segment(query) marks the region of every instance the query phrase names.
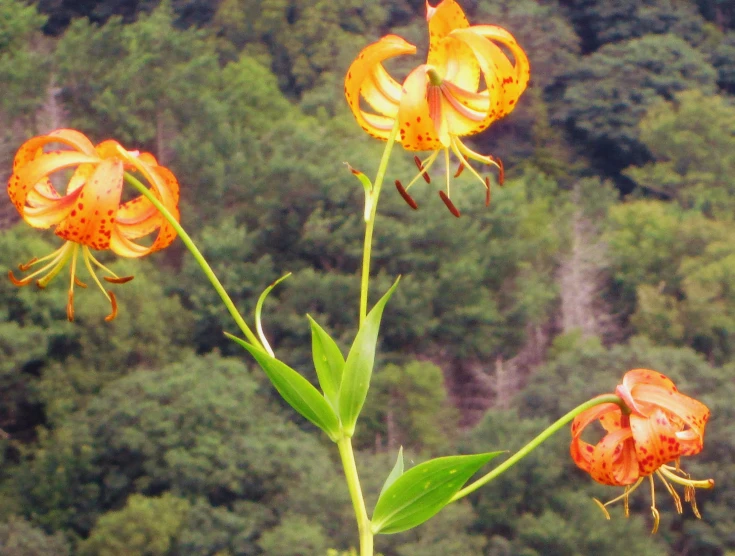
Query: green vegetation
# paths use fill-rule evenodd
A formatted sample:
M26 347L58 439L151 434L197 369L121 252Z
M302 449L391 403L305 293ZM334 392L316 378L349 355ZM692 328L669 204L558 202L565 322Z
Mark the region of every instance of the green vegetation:
M368 507L372 508L402 445L407 469L433 456L515 450L566 411L596 394L611 392L626 370L639 366L661 370L713 410L704 451L685 467L696 478L714 477L716 490L698 493L699 521L686 504L681 517L663 488L657 489L662 518L660 533L650 537L649 493L643 488L632 497L629 520L617 506L608 522L591 499L611 500L620 492L596 484L577 470L568 455L568 436L558 434L517 467L415 530L376 538L376 550L386 556L632 554L723 555L735 551L735 506L731 485L735 469L735 120L735 12L729 2L695 0L483 0L463 3L474 21L505 25L528 51L534 81L516 111L474 141L478 149L504 157L508 178L485 209L483 190L465 173L452 188L463 218L452 218L430 184L411 188L420 208L414 213L389 186L382 195L375 238L371 306L401 274L400 284L385 310L371 388L354 440ZM243 314L252 314L260 291L286 272L294 273L265 301L265 332L278 355L315 384L308 313L347 353L357 327L364 196L344 161L372 175L382 148L356 126L343 101L342 74L361 46L390 31L424 45L423 0L323 1L190 0L82 3L0 0L0 173L7 177L15 150L25 138L60 127L77 127L96 141L113 137L130 147L152 152L177 175L182 185L182 220ZM179 243L142 261L104 259L116 272L136 278L119 290L120 316L105 324L106 301L94 291L77 291L77 321L66 322L66 290L57 283L42 292L0 280L0 553L11 555L317 555L349 552L356 540L354 518L338 462L318 429L286 407L256 364L222 333L236 331L217 297ZM0 254L7 270L59 244L53 234L16 225L15 209L0 202ZM395 149L386 181L415 175L411 154Z

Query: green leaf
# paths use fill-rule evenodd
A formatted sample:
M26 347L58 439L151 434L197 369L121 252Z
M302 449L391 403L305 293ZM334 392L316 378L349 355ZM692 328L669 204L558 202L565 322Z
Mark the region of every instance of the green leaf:
M274 354L263 331L261 317L263 304L270 292L282 281L291 276L291 271L281 277L266 288L261 294L257 302L255 310L255 319L258 336L266 350L270 355Z
M345 364L339 396L339 410L344 433L352 437L357 419L367 396L374 363L377 341L382 314L386 304L398 285L400 277L383 297L379 300L367 316L356 336L349 353Z
M284 363L272 357L262 350L233 335L225 334L247 350L257 361L284 400L303 416L324 431L335 442L339 434L339 422L336 414L327 401L311 383L294 370Z
M364 216L365 222L368 222L371 214L374 201L372 193L373 189L373 185L369 178L362 172L352 167L349 163L345 163L352 174L357 177L363 186L365 194L365 203Z
M344 357L335 341L307 314L311 325L312 335L312 355L319 382L326 398L334 408L338 408L339 393L345 361Z
M382 497L383 493L404 473L404 462L403 458L402 445L399 450L396 462L392 470L388 476L381 490L379 497Z
M401 475L381 494L374 511L372 521L372 530L374 534L389 534L408 530L426 521L440 511L462 487L469 478L485 464L502 452L494 452L482 454L444 457L431 460L418 465Z

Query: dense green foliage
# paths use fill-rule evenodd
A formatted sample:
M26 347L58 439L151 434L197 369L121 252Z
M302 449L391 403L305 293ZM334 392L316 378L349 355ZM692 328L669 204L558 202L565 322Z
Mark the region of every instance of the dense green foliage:
M408 466L438 455L515 450L572 406L613 389L625 371L638 365L666 372L687 393L701 398L713 411L703 453L684 465L697 478L714 477L717 489L697 494L702 521L687 506L680 517L662 487L656 499L663 514L660 535L650 538L649 493L641 489L632 499L629 520L615 507L608 522L590 498L611 499L620 494L579 473L568 456L568 437L561 433L507 474L414 531L377 538L376 549L386 556L630 554L723 555L735 551L732 477L735 472L735 246L735 14L730 3L713 0L482 0L462 2L473 21L504 24L528 51L534 81L514 113L474 141L478 149L503 156L509 178L485 209L484 192L465 172L451 191L464 216L454 219L437 197L434 183L412 189L421 208L412 212L390 187L382 195L376 232L370 306L401 275L401 283L385 309L373 381L356 434L358 465L370 509L402 445ZM425 47L424 0L374 1L200 0L85 2L0 0L0 161L4 177L20 141L58 127L76 127L97 141L114 137L129 147L151 151L180 178L183 222L244 314L251 315L260 291L286 272L294 273L264 303L264 328L278 356L315 383L308 312L346 352L355 335L363 226L363 190L342 162L373 175L383 146L361 133L342 101L342 73L361 47L390 30ZM0 281L0 553L12 555L317 555L350 550L356 541L352 510L333 447L323 435L284 405L255 363L221 332L236 329L198 267L179 244L144 261L103 260L135 281L115 288L121 308L116 321L105 324L106 300L92 289L77 291L77 321L66 322L66 290L57 281L42 292ZM0 254L7 269L50 251L59 239L15 222L13 206L0 202ZM415 175L411 156L397 148L389 166L389 181ZM419 61L393 63L399 74Z

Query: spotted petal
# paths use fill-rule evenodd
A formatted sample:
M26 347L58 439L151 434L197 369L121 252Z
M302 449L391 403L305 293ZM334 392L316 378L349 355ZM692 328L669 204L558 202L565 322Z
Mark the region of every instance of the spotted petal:
M619 408L616 404L608 403L604 403L592 407L582 412L574 418L571 429L572 433L572 442L570 448L571 454L573 459L578 466L589 473L593 446L581 440L581 434L589 425L595 421L605 419L608 414L619 413Z
M16 167L8 182L8 193L12 201L21 215L23 215L28 196L33 189L40 184L39 191L48 190L48 184L47 179L49 175L56 171L86 163L94 163L99 162L98 158L83 153L72 151L59 151L46 153L36 150L33 156L27 158L25 163ZM39 200L34 196L34 202Z
M116 159L107 159L99 163L90 178L81 189L75 206L66 219L57 226L55 233L64 239L85 245L98 250L109 249L115 214L120 203L123 184L123 165L121 161Z
M511 100L515 99L516 101L525 90L530 79L530 65L526 53L517 42L511 33L501 27L489 25L478 25L471 28L473 32L488 40L498 43L509 50L513 56L514 80L506 79L504 83L504 93Z
M607 434L595 447L591 455L589 474L597 481L603 484L615 486L623 486L632 484L639 478L639 468L633 443L631 429L624 428Z
M373 136L383 139L387 139L393 127L402 91L400 85L388 75L382 65L383 61L395 56L415 53L417 48L396 35L387 35L376 42L364 48L349 68L345 80L345 96L356 119L363 129ZM359 106L362 97L378 114L366 112Z
M676 459L680 454L680 445L676 435L676 427L661 410L656 409L650 417L642 417L634 414L630 415L630 423L635 445L637 457L639 462L641 475L645 476L651 474L664 464Z
M427 64L435 68L441 77L452 81L459 86L468 90L476 91L478 87L480 74L480 68L471 49L460 41L449 36L455 29L464 29L469 27L469 23L460 6L453 0L445 0L434 8L427 3L427 18L429 25L429 48Z
M440 137L442 123L441 106L441 94L438 87L430 86L426 72L428 66L422 65L412 71L405 80L403 86L403 92L398 113L399 129L400 135L398 139L407 150L436 150L442 148L443 144ZM446 139L448 142L448 135L445 128Z

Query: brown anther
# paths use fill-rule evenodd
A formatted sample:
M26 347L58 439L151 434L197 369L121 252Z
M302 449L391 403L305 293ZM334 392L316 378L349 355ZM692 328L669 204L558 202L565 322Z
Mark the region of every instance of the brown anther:
M414 199L408 193L399 180L395 180L395 184L397 189L399 193L410 207L414 210L418 210L418 206Z
M19 287L25 286L31 282L31 278L26 278L19 280L15 277L12 270L8 271L8 277L12 284Z
M504 184L504 167L501 159L497 158L493 158L498 165L498 184L501 186L505 185Z
M134 279L134 276L130 275L132 276L118 277L112 277L104 276L103 279L111 283L118 284L123 284L128 282Z
M113 320L117 314L118 308L115 295L111 290L107 292L110 297L112 311L110 315L106 316L104 320L108 322Z
M46 283L42 282L42 280L40 279L36 281L36 285L38 289L42 289L42 290L46 288Z
M465 167L465 166L463 162L460 162L460 163L456 172L454 175L454 178L458 178L462 173Z
M486 194L485 203L486 208L490 205L491 199L491 193L490 182L488 177L485 177Z
M448 197L445 192L440 190L439 194L442 200L447 207L454 216L458 218L462 215L460 212Z
M427 183L431 183L431 179L427 172L426 172L422 163L418 156L414 156L414 161L422 176Z
M19 264L18 267L20 271L24 272L30 269L30 268L39 260L35 257L31 259L31 260L24 264Z
M68 293L68 301L66 309L67 309L67 317L69 322L74 322L74 309L73 305L74 297L74 292L70 289Z
M87 285L81 281L78 277L77 278L75 275L74 280L75 285L76 285L83 288L87 288Z

